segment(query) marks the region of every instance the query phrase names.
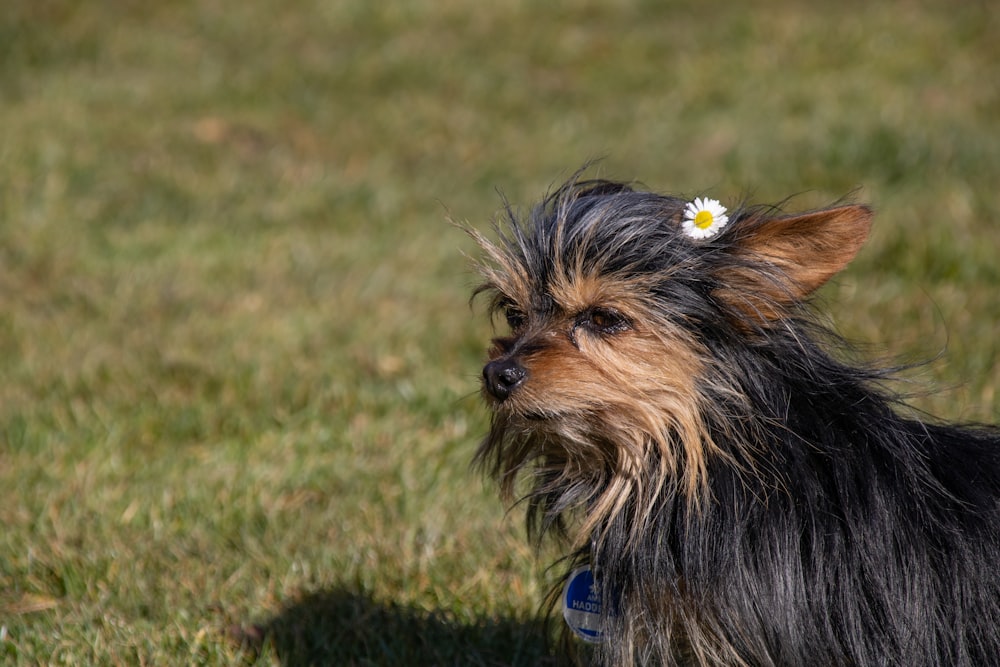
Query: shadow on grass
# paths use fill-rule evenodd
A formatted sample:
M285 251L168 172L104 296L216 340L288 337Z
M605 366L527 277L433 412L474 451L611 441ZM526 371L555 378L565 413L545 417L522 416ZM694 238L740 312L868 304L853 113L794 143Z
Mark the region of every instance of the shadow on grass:
M256 653L268 646L284 667L300 667L310 665L466 665L475 666L556 665L541 622L500 618L461 621L444 612L433 612L400 605L377 602L369 596L345 590L334 590L309 594L291 604L270 620L237 633L245 646Z

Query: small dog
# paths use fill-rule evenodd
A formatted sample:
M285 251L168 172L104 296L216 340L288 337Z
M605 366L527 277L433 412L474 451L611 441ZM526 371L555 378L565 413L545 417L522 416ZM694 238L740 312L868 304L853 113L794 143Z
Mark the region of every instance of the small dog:
M791 216L769 207L743 206L729 213L715 200L684 201L577 175L520 220L510 207L496 226L496 241L470 230L486 255L479 265L493 313L504 317L510 333L494 338L483 373L483 395L493 410L491 428L476 454L477 464L498 480L504 499L524 499L532 538L556 532L568 545L566 571L592 568L592 599L601 601L592 659L600 664L985 666L1000 665L1000 432L991 427L962 427L913 419L884 385L892 373L846 361L850 351L811 316L807 298L853 258L868 236L872 210L851 204Z

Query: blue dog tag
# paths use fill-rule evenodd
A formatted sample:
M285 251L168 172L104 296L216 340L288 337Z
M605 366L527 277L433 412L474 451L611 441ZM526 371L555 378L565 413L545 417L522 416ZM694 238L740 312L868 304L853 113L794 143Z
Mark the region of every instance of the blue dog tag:
M600 642L602 638L601 594L596 585L589 565L585 565L574 570L570 575L565 585L563 595L563 615L566 622L573 632L582 639L589 642Z

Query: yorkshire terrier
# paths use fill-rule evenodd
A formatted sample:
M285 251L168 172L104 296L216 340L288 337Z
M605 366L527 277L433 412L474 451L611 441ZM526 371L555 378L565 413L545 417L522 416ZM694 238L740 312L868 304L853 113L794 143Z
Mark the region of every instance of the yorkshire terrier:
M486 255L479 265L493 314L505 318L507 331L493 340L483 372L482 394L492 409L491 427L476 455L477 463L497 480L505 500L524 499L532 538L556 533L567 547L566 577L584 571L590 588L580 632L594 647L582 655L601 665L852 666L1000 665L1000 431L993 427L958 426L916 418L886 386L892 372L854 362L848 348L812 314L808 297L852 260L868 236L873 210L863 205L844 205L790 216L773 207L742 205L729 213L715 200L688 201L578 176L555 191L523 219L509 206L495 225L495 240L470 230Z

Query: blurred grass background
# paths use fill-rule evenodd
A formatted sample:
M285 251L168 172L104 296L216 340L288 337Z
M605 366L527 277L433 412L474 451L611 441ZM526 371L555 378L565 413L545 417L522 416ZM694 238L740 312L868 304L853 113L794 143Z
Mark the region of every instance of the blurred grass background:
M951 418L994 421L1000 413L997 324L1000 307L1000 17L990 2L702 2L449 0L373 3L366 0L106 2L7 0L0 15L0 660L22 665L243 664L539 664L550 659L534 617L548 579L522 538L518 512L506 518L494 493L466 467L487 420L474 392L489 328L481 310L468 308L470 243L446 218L484 225L499 206L498 187L515 203L528 205L590 158L603 157L593 173L674 193L773 202L799 192L791 208L819 206L847 195L874 204L879 213L873 238L852 267L822 295L836 325L876 353L911 360L942 356L917 374L918 387L948 387L915 399L917 406Z

